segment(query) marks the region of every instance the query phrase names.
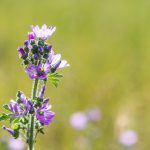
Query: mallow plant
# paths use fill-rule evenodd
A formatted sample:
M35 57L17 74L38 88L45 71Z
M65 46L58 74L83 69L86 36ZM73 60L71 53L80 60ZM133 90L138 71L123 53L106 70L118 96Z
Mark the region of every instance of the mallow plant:
M0 121L7 120L9 121L11 125L8 129L4 124L2 128L11 134L15 139L20 138L25 140L28 146L28 150L33 150L36 140L38 134L40 133L44 134L44 127L50 125L53 120L55 116L55 112L51 111L51 106L49 103L50 98L45 98L44 95L46 89L46 85L48 81L57 87L62 76L56 71L61 68L68 67L69 65L66 60L61 60L61 54L55 53L51 44L47 43L47 41L52 35L56 31L56 27L48 26L44 24L41 28L37 25L31 27L32 31L28 33L28 39L24 41L24 45L18 48L19 57L22 61L22 65L24 69L33 83L31 93L31 97L27 97L22 91L18 91L14 100L10 100L9 104L2 105L7 112L0 115Z

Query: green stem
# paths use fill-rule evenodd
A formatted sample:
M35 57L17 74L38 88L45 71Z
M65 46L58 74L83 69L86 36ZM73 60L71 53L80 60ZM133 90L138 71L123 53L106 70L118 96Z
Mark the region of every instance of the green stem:
M34 114L30 114L30 120L29 124L30 122L28 132L29 132L28 135L29 136L28 139L28 146L29 144L28 150L34 150L34 144L35 140L34 137L35 139L34 135L35 133L34 132L34 128L35 124L34 126L34 121L35 117L34 119ZM38 79L35 79L33 83L32 92L31 96L32 100L33 101L34 101L37 93L38 85Z
M36 96L38 85L38 79L35 79L33 83L32 91L31 96L33 102Z

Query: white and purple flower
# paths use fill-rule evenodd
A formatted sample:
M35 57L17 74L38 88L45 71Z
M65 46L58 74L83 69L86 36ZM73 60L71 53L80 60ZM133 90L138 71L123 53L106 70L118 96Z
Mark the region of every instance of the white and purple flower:
M41 29L37 24L36 26L32 26L32 31L35 35L36 37L42 39L42 40L46 40L55 32L56 28L57 27L54 27L50 26L48 28L46 24L45 24L43 25L42 25Z
M55 51L51 50L51 54L50 52L47 60L49 63L51 67L52 68L50 69L55 71L57 69L70 66L67 62L66 60L61 60L61 54L54 54L54 52Z

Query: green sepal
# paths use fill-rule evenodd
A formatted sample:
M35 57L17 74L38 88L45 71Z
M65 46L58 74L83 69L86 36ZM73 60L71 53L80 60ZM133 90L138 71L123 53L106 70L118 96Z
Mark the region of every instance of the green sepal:
M14 132L15 132L13 136L16 140L19 136L19 129L15 129Z
M40 128L39 132L43 134L45 134L42 128L41 130Z
M36 108L41 106L43 102L43 99L42 99L38 97L36 97L33 102L34 102L34 105Z
M40 39L39 38L38 45L43 46L44 46L44 40Z
M29 123L28 118L26 117L24 117L20 119L20 123L25 125Z
M31 45L34 45L35 44L35 40L32 40L31 43Z

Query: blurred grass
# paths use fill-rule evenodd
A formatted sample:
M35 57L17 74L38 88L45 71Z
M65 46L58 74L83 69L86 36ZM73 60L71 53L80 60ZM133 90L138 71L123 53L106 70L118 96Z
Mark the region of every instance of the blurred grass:
M123 1L115 0L114 1L108 0L64 0L60 1L38 0L28 0L24 1L20 0L0 0L0 90L0 104L7 103L11 98L15 98L16 91L20 89L30 96L31 82L21 67L16 49L19 45L21 46L23 42L27 37L27 33L30 29L30 25L40 25L44 24L56 26L57 30L49 41L53 45L56 52L62 53L63 58L66 58L72 67L60 71L65 75L61 83L57 90L49 84L46 94L52 98L53 109L57 114L55 120L50 126L46 128L46 134L39 136L37 144L37 150L74 150L74 139L81 133L76 133L70 126L68 120L72 112L84 110L93 106L99 106L103 113L103 118L98 126L101 130L101 137L93 142L93 150L120 150L121 148L117 141L116 134L120 127L117 126L116 121L122 114L127 116L130 120L127 127L135 129L139 135L139 141L135 148L137 150L148 150L150 146L149 140L150 136L150 118L148 114L150 113L150 97L149 93L150 85L150 41L150 1L144 0L143 1L137 0L121 0ZM2 137L6 134L2 129L0 132Z

